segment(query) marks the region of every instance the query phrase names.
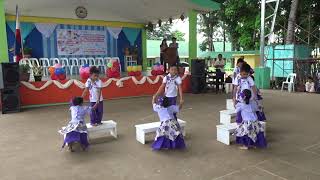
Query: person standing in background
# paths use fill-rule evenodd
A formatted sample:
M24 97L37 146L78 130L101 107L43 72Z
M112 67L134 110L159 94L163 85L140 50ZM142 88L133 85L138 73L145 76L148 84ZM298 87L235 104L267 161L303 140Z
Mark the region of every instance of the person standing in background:
M166 67L165 54L164 56L165 51L168 47L167 43L167 39L165 37L162 41L161 45L160 46L160 61L162 66L163 64L164 68L164 72L166 73L167 65Z
M180 60L178 51L179 45L176 41L177 39L174 37L172 37L172 43L169 44L169 47L172 48L176 48L176 52L177 58L176 65L179 66L179 64Z
M217 88L219 88L219 84L222 84L223 86L223 90L224 88L224 79L225 69L224 71L225 64L225 60L224 62L222 54L219 54L217 59L216 59L214 63L214 67L216 68L216 76Z

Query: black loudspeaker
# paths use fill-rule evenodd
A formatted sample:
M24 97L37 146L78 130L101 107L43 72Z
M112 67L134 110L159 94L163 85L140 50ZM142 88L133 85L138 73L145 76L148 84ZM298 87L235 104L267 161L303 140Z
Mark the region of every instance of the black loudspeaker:
M0 89L18 89L19 87L19 76L20 78L19 71L19 64L17 63L1 63L0 70Z
M190 62L192 62L191 68L191 72L192 76L205 76L205 60L194 59Z
M206 87L206 77L192 76L191 79L191 92L194 94L198 94L204 92Z
M19 89L3 89L1 95L2 109L2 113L4 114L9 113L20 112L20 100Z
M19 79L20 75L19 74L19 64L17 63L1 63L0 68L0 82L1 94L2 112L3 114L8 113L19 112L20 110L20 105L19 84L20 84Z

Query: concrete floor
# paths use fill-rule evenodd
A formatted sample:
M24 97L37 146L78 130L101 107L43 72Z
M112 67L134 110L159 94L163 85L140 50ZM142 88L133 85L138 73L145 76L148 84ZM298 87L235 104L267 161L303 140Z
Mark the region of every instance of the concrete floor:
M217 179L226 180L234 179L239 180L320 180L320 136L319 129L320 125L319 108L320 96L308 94L290 94L277 91L264 91L264 101L268 122L267 121L269 148L262 150L251 150L247 151L239 150L236 145L227 146L216 141L216 128L219 118L219 110L225 109L225 95L208 94L194 95L186 95L186 103L180 117L188 122L186 142L188 147L186 151L171 151L153 152L150 148L151 142L144 146L136 141L134 125L139 123L150 122L158 120L151 110L150 97L146 97L105 101L105 118L116 120L118 124L119 139L115 140L111 138L104 139L92 145L88 152L82 152L70 153L64 150L60 150L62 139L56 131L67 123L69 117L68 106L60 106L29 109L17 114L0 115L0 161L0 180L7 180L62 180L66 179L71 180L105 179L116 180L137 180L150 179L155 180L172 179L195 180L213 180Z

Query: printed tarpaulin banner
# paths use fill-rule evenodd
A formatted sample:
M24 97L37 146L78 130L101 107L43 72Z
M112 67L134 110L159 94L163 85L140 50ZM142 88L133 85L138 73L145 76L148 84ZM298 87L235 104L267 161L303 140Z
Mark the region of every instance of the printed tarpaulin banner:
M106 55L107 53L107 42L106 31L86 30L81 30L61 29L57 29L57 47L58 55L62 56L65 55L90 55L94 56L99 55Z

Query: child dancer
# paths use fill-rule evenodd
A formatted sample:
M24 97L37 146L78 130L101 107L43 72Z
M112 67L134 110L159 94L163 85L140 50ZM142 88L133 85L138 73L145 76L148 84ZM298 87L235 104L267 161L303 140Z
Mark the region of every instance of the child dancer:
M244 64L244 60L241 58L240 57L237 61L236 67L234 68L233 75L233 85L234 83L236 78L240 73L241 66Z
M74 152L73 147L74 143L80 143L83 150L84 150L89 146L87 134L87 129L85 121L85 117L89 112L91 109L90 107L82 106L83 102L83 98L81 97L76 97L72 99L72 104L70 108L71 114L71 120L66 127L62 128L59 132L61 134L65 136L64 141L62 148L64 148L65 144L67 144L71 152Z
M253 95L252 99L256 99L257 90L254 82L251 76L250 77L251 66L245 63L241 66L240 73L237 77L234 83L235 87L233 93L233 100L235 105L239 102L243 102L242 93L243 90L245 89L249 89L251 90ZM241 123L242 121L241 114L239 113L237 113L236 121L237 123Z
M185 144L181 130L180 126L174 114L175 113L179 112L179 107L176 105L170 105L170 100L166 97L161 98L158 100L158 104L155 103L154 98L152 102L154 111L157 112L160 120L161 124L156 133L156 137L154 142L152 145L153 150L168 149L183 149L186 147Z
M239 148L242 149L248 149L252 147L258 147L263 148L267 146L267 143L264 134L264 128L262 124L258 121L256 113L257 109L256 110L256 105L252 103L251 98L251 90L247 89L246 89L242 91L243 100L245 100L243 102L239 102L236 106L236 113L240 112L243 120L239 126L235 131L236 139L236 143L243 145Z
M100 72L98 68L94 66L93 65L90 69L90 78L86 81L85 86L86 87L82 94L83 99L85 97L87 92L89 91L89 94L90 104L93 109L93 110L90 115L90 121L91 125L96 126L101 124L103 113L103 99L101 90L102 86L102 82L99 78L99 76Z
M182 84L182 80L178 75L177 65L171 65L169 69L169 73L168 75L164 77L162 85L161 85L156 93L153 97L153 101L155 101L158 97L160 95L163 93L165 94L163 95L169 99L169 105L176 105L177 103L177 99L178 93L179 91L180 101L180 106L182 106L183 102L183 96L181 84Z
M259 121L265 121L266 119L265 113L264 113L263 109L263 105L262 100L263 100L261 92L257 87L257 100L256 98L257 109L258 109L256 113Z
M257 88L256 87L257 92L256 99L255 103L256 103L258 111L256 113L259 121L265 121L266 119L265 113L264 113L263 109L263 105L262 100L263 100L261 91ZM254 81L254 76L252 75L251 76L251 77Z

